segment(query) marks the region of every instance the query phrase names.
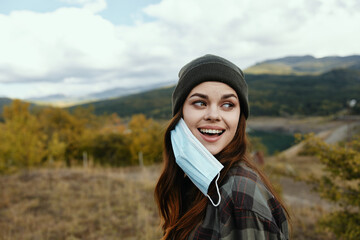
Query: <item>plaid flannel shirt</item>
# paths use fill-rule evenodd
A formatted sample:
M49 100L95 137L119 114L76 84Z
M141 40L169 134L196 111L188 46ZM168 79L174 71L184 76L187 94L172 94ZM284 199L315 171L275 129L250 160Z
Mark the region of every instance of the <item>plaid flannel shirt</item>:
M252 170L242 163L229 170L228 177L220 187L221 201L220 206L214 207L210 202L208 204L205 216L202 222L196 226L189 236L188 240L211 240L220 239L224 240L245 239L266 239L270 240L277 239L285 240L289 238L287 219L283 209L279 203L264 185L259 176Z

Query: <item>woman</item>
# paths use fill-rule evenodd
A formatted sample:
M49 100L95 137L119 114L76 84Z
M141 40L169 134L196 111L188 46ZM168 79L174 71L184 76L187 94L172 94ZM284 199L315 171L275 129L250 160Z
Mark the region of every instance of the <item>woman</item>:
M249 113L247 86L243 73L237 66L225 59L212 55L206 55L192 61L183 67L179 73L179 80L173 94L173 117L165 133L164 160L164 168L155 189L155 196L163 222L164 239L210 239L288 239L287 211L265 177L249 160L247 154L246 123Z

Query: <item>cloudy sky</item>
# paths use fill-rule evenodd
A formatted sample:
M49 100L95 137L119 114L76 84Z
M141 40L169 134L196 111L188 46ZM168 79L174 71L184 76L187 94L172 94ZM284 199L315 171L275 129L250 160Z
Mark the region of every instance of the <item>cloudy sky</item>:
M292 55L310 55L321 57L332 55L343 56L360 54L360 1L356 0L216 0L10 0L0 0L0 97L22 98L37 97L55 94L63 94L71 96L79 96L117 87L131 87L163 82L176 81L179 69L187 62L199 56L210 53L225 57L244 69L260 61Z

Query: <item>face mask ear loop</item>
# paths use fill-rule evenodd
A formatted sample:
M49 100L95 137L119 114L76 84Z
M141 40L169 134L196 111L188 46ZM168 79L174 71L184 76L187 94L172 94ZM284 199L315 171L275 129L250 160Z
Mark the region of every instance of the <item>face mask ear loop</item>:
M214 203L208 194L207 196L211 202L214 207L220 206L219 205L221 201L221 197L218 186L217 182L219 178L220 174L219 172L218 175L215 181L215 183L218 195L218 202L219 203L215 204Z

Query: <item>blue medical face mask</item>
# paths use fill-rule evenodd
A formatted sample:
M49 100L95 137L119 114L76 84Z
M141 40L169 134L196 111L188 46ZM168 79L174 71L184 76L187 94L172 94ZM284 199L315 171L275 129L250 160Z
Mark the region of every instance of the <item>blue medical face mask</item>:
M183 119L181 118L176 126L174 130L171 131L171 141L174 154L176 161L178 165L205 196L207 196L215 207L220 204L221 198L218 187L217 182L219 178L221 169L223 168L223 165L203 146L197 138L193 135ZM217 175L217 178L215 182L217 191L219 198L218 203L214 204L214 203L208 194L208 189L212 181Z

